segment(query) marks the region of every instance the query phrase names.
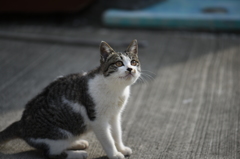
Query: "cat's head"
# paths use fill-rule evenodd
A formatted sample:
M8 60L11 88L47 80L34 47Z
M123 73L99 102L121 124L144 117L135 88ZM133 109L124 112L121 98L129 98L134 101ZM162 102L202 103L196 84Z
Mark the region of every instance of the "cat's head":
M106 42L102 41L100 45L101 61L100 59L101 64L101 68L103 75L107 78L105 79L113 80L116 82L129 85L134 83L140 76L140 72L141 70L140 66L140 62L138 58L138 45L137 40L133 40L128 47L125 52L115 52Z

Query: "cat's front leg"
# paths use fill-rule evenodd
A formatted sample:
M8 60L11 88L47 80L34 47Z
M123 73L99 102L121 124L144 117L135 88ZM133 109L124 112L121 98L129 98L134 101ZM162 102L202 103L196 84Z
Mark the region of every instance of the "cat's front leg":
M110 124L106 121L95 121L93 125L92 124L92 128L97 138L101 144L107 155L110 159L123 159L125 158L123 154L116 149L113 138L110 131Z
M116 146L118 150L119 151L125 155L126 156L128 156L132 154L132 152L131 148L128 147L123 144L122 137L121 121L121 117L119 113L118 115L114 116L111 121L112 135L115 141Z

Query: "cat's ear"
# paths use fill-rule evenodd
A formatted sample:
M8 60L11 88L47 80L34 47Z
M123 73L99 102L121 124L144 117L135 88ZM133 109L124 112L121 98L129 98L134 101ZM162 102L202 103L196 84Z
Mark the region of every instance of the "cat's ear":
M130 52L136 54L138 54L138 44L136 39L134 39L130 44L127 49L126 52Z
M101 59L103 59L103 61L105 61L109 55L113 53L115 51L108 45L110 44L108 44L104 41L103 41L100 43L100 47Z

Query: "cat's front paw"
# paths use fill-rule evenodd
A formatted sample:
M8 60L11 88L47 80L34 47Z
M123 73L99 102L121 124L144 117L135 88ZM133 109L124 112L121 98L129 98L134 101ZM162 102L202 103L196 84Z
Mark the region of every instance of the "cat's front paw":
M133 153L132 152L131 148L124 146L126 147L124 147L118 150L125 156L129 156Z
M117 152L114 156L108 158L111 159L124 159L125 157L121 152Z
M89 145L88 141L84 140L77 140L79 141L74 141L76 142L72 144L70 148L67 149L69 150L82 150L87 149Z

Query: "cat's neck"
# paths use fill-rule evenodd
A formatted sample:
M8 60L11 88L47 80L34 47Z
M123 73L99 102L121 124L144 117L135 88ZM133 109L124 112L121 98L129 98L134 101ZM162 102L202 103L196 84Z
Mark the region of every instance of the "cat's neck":
M111 81L105 80L106 89L107 88L110 90L114 92L120 92L118 93L124 92L125 89L130 88L130 85L128 85L121 83L117 83L113 81Z
M129 90L130 86L131 85L126 85L126 84L115 81L111 79L106 78L103 74L97 74L96 76L89 81L89 86L90 84L92 89L93 88L100 91L105 92L111 93L116 95L119 96L117 95L121 95L123 94L125 90Z

